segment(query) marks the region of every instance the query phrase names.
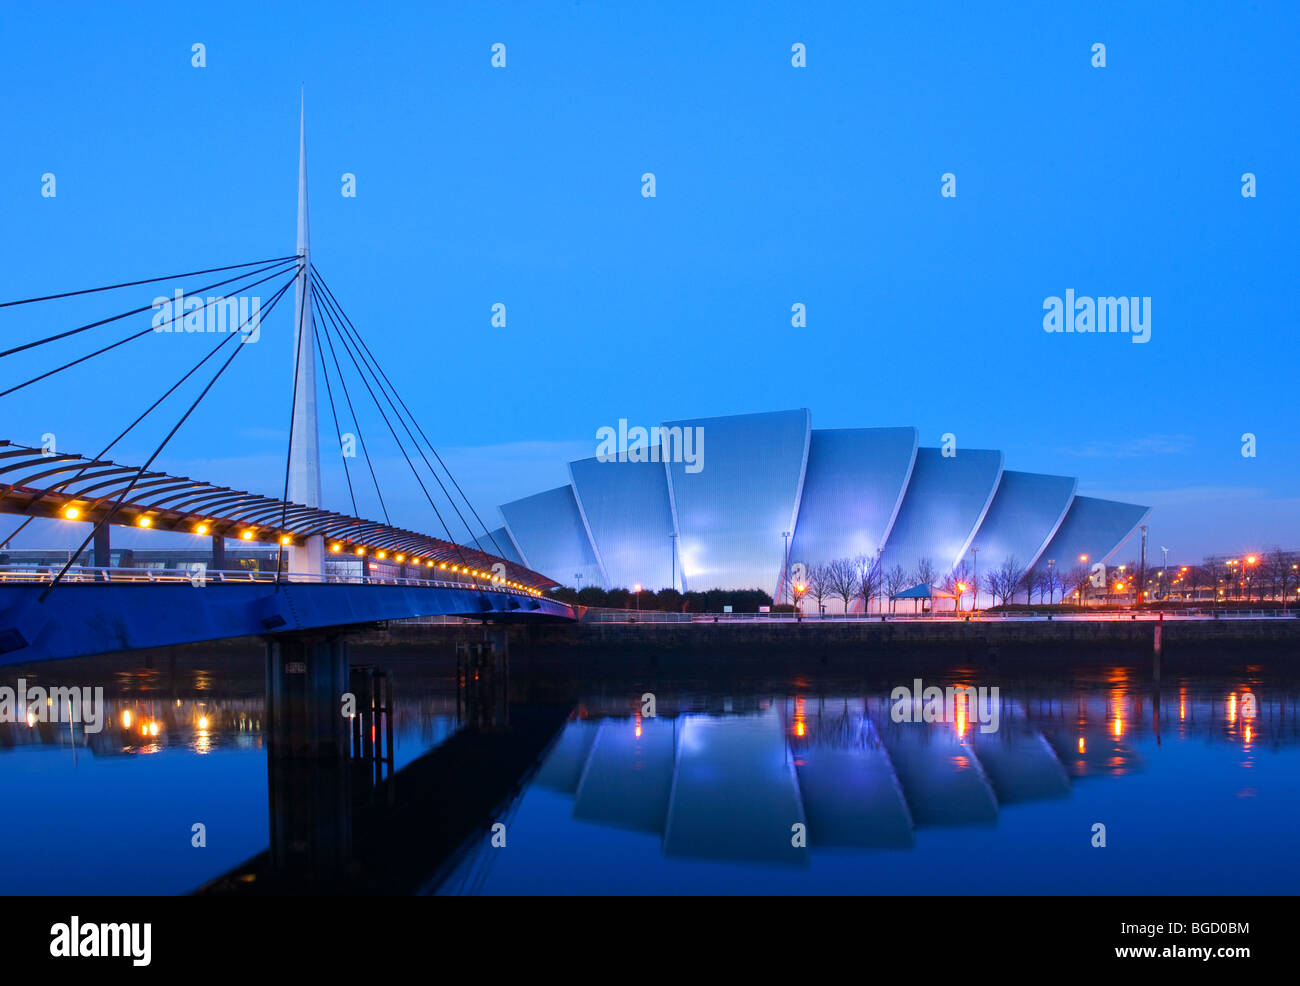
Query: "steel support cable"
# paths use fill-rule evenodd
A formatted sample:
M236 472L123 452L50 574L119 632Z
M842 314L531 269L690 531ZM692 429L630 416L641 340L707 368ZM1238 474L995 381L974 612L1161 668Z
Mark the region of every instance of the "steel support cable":
M90 329L148 311L154 308L152 304L116 315L0 352L2 358L81 333ZM200 293L245 279L275 268L271 276L297 265L298 258L294 257L287 262L278 262L196 289ZM238 290L243 290L256 285L244 285Z
M448 477L495 548L499 557L504 557L504 553L492 534L455 478L407 405L362 338L313 264L312 268L314 281L320 284L331 302L337 307L339 312L350 327L358 343L373 363L375 370L387 383L397 401L401 406Z
M263 260L156 277L110 285L15 301L0 303L0 309L39 302L100 292L179 278L226 271L290 260L300 260L300 254L289 257L275 258L271 260Z
M426 466L437 483L463 525L470 537L474 541L477 548L482 554L487 554L482 544L467 521L457 505L454 497L452 497L439 475L421 449L418 441L412 433L403 416L402 413L394 403L381 381L381 375L375 372L375 369L371 368L369 362L365 362L367 367L377 383L393 411L394 415L402 425L407 434L410 439L413 446L424 462ZM337 305L337 300L330 298L332 303L344 320L350 325L350 321ZM361 352L361 345L363 344L358 335L356 335L357 346L358 352ZM347 331L341 328L341 336L346 344ZM352 332L355 336L356 331L354 326L352 326ZM450 473L448 471L448 477L451 478ZM449 539L451 539L450 533L448 532ZM325 289L328 294L328 288L325 288ZM435 450L435 457L438 455ZM446 471L445 463L443 467ZM498 555L500 554L498 546ZM391 381L389 385L391 388ZM409 409L407 413L409 416Z
M453 498L419 446L418 442L403 418L400 412L384 388L379 378L370 367L368 361L365 368L370 371L371 375L375 380L397 419L402 425L413 446L422 459L463 525L470 537L474 540L478 550L486 554L481 543L464 517ZM340 338L347 349L364 381L365 377L365 372L358 363L356 357L352 355L352 349L348 342L349 334L336 320L335 324L339 327ZM373 389L370 395L379 407L378 400L374 395ZM450 531L447 536L451 539ZM371 389L367 383L367 390ZM337 308L336 302L333 307ZM361 351L358 346L358 353ZM380 408L382 415L382 406Z
M343 453L342 433L335 402L333 396L328 367L315 319L313 319L313 340L318 353L326 387L329 404L336 431L336 438L339 444L340 453L354 516L359 515L354 489L350 476L350 469L347 462L348 456Z
M248 347L241 345L236 347L176 424L158 446L146 462L138 471L136 476L83 541L77 550L71 554L67 562L45 590L38 596L38 601L43 603L50 593L60 582L69 569L102 527L108 524L125 501L137 481L146 474L152 464L240 353ZM284 293L283 289L267 307L266 315L270 314Z
M425 485L396 432L375 395L345 337L340 329L340 341L351 359L363 383L392 436L444 530L450 543L457 544L428 489ZM332 323L333 319L327 306L323 309ZM464 556L457 550L462 564L467 564ZM326 334L329 338L329 328L327 324Z
M96 357L124 345L156 330L151 326L92 352L0 392L0 397L3 397ZM247 290L284 273L283 268L253 283L242 286L239 290ZM162 324L168 324L175 320L175 316ZM208 307L206 303L199 311L204 311ZM189 315L196 312L183 313Z
M82 476L92 464L100 461L108 452L183 384L232 339L237 336L238 332L231 332L219 344L211 349L189 370L110 442L96 455L90 458L75 475L64 481L41 491L31 503L36 504L46 495L62 491ZM293 282L292 278L273 295L272 301L276 301Z
M391 524L378 479L371 460L358 417L355 411L345 376L340 365L326 319L321 318L321 322L324 326L324 335L334 362L337 374L357 435L358 442L361 446L382 512L386 522ZM315 313L319 315L324 314L320 306L315 304L315 293L312 294ZM358 513L354 504L354 513Z

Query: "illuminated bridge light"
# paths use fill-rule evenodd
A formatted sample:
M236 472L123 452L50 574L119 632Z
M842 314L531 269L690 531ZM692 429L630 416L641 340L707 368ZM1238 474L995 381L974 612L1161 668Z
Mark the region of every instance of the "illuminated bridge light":
M381 550L376 555L377 559L382 560L386 558L386 552Z
M400 563L405 561L405 557L403 554L399 554L395 557L395 561Z
M355 554L360 557L365 555L365 547L357 547L355 550Z
M280 545L287 545L291 544L292 539L289 535L285 535L280 538Z
M439 568L444 570L448 567L447 566L446 562L441 562L439 566Z
M205 535L209 533L209 526L204 523L198 523L194 529L194 533L198 535Z
M337 543L333 543L330 548L331 552L336 553L341 552L341 545Z
M63 514L66 519L73 520L77 518L80 514L80 512L76 507L70 506L65 509Z
M145 516L142 516L137 519L137 525L142 528L146 528L150 527L152 523L151 519Z
M248 530L244 530L241 534L241 539L246 540L252 540L254 536L254 532L250 529Z

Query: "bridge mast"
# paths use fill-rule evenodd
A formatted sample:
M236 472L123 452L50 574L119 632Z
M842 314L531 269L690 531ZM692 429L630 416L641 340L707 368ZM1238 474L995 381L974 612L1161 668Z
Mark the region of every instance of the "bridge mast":
M312 507L320 507L322 497L312 304L312 290L309 275L310 267L308 201L305 155L305 92L300 109L300 147L297 226L297 251L302 264L295 286L295 311L294 315L296 376L295 385L296 402L292 421L289 501ZM291 546L289 553L289 571L323 575L325 550L322 536L314 536L306 540L305 544Z

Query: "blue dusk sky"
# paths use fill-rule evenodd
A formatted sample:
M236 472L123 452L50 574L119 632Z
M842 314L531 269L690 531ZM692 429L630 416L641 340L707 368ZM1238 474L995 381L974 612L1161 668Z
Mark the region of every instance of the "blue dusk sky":
M564 482L568 459L594 454L598 427L802 407L821 428L915 424L928 446L953 432L960 448L1003 448L1008 468L1080 476L1080 492L1152 505L1151 543L1183 561L1208 553L1300 546L1300 461L1296 457L1298 137L1300 5L1292 3L583 3L6 4L1 11L0 301L294 253L300 85L305 87L313 260L486 519L497 522L496 504ZM276 310L156 463L168 471L280 495L291 391L292 296ZM94 454L203 354L201 336L154 334L0 400L0 436L35 446L52 433L60 450ZM169 282L0 312L4 348L139 306L183 285ZM1151 340L1137 345L1130 335L1045 333L1043 300L1066 294L1151 298ZM442 533L379 417L362 414L395 524ZM146 314L0 361L0 390L150 324ZM198 391L186 388L113 450L119 462L142 463ZM25 531L17 546L74 544L85 528L50 524ZM338 468L326 469L326 505L351 510ZM360 512L378 517L375 495L359 486ZM793 304L806 305L807 327L791 326ZM341 195L343 173L356 175L356 198ZM493 304L506 305L506 327L490 325ZM506 45L506 67L491 66L493 44ZM943 174L956 175L956 197L941 196ZM806 45L806 68L791 65L794 44ZM1243 173L1255 174L1256 197L1243 197ZM644 173L655 174L656 197L642 196ZM1255 435L1257 455L1242 456L1244 433ZM192 66L194 44L205 45L206 66ZM43 175L55 175L55 197L42 196ZM154 545L186 539L139 532Z

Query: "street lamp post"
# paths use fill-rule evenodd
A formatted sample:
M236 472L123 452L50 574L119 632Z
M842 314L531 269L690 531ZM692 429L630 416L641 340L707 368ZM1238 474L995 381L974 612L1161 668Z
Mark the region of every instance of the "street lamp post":
M1085 571L1084 578L1079 591L1080 603L1081 607L1086 605L1086 590L1090 583L1091 575L1087 568L1089 557L1087 554L1081 554L1080 559Z
M784 540L784 564L782 580L782 588L781 595L783 600L785 594L789 591L789 540L791 536L791 531L782 532L782 536Z
M978 612L979 581L978 578L978 546L972 546L971 550L973 558L973 595L972 612Z
M676 551L676 541L679 535L675 532L670 532L668 536L670 538L671 552L672 579L671 588L676 592L676 577L675 573Z

